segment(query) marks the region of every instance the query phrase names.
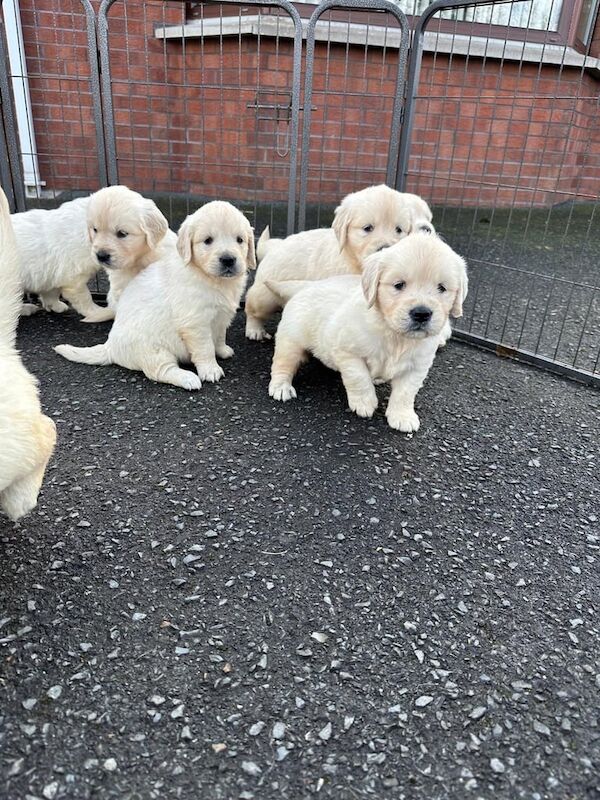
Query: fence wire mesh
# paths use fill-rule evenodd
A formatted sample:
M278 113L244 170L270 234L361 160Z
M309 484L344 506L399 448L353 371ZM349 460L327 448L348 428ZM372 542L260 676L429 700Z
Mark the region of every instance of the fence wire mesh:
M422 194L433 206L435 223L450 244L468 259L472 284L464 316L456 327L466 339L522 351L523 358L597 375L600 349L600 320L598 302L600 251L598 224L600 217L600 100L598 78L589 67L598 65L567 47L557 48L549 22L557 15L548 12L546 29L529 27L520 8L514 7L521 23L522 41L497 40L490 24L478 26L476 33L466 33L457 20L449 23L447 11L433 15L424 29L422 67L409 91L414 96L410 154L405 169L406 189Z
M422 195L432 206L437 230L469 261L471 286L458 336L597 383L600 379L600 238L597 233L600 210L600 60L555 43L564 13L557 0L534 0L527 15L523 3L434 2L427 12L420 0L404 9L423 37L414 36L410 69L406 71L405 14L386 0L343 0L291 5L287 0L201 3L155 0L132 4L117 0L3 0L3 26L22 29L7 49L11 57L2 89L1 178L20 206L51 206L109 183L122 182L156 199L174 228L204 200L231 199L247 213L259 233L267 223L276 235L330 223L335 206L345 193L381 181ZM11 141L21 150L17 165ZM6 106L9 88L15 105Z
M174 226L203 201L220 198L237 202L257 226L281 221L285 229L293 226L294 198L298 144L298 111L300 88L301 29L297 12L286 0L274 4L199 4L190 19L186 3L152 2L129 4L122 2L104 2L99 17L99 41L101 54L110 182L122 182L156 198Z
M94 18L91 4L77 0L20 0L20 4L2 3L3 26L11 45L7 50L8 70L18 122L17 136L21 155L20 169L26 190L25 207L52 207L74 196L95 191L103 182L103 151L97 141L97 113L99 100L97 74L93 74L88 26L93 30Z

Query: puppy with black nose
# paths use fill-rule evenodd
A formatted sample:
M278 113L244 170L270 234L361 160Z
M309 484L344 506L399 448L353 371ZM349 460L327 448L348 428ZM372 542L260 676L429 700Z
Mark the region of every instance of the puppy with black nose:
M409 433L418 430L420 422L414 408L414 401L431 367L438 347L446 337L449 316L460 317L468 286L465 261L438 237L421 231L365 259L362 276L340 276L312 282L300 281L268 282L269 288L286 302L277 332L269 392L274 399L284 401L297 397L292 381L301 363L312 353L330 368L340 372L347 394L349 408L361 417L372 417L378 405L375 384L390 382L392 388L386 414L390 427Z
M178 233L176 251L148 267L127 285L119 300L115 322L106 343L84 349L62 344L54 349L69 360L96 365L118 364L132 370L139 370L152 380L170 384L189 390L201 389L202 381L216 382L225 374L216 359L233 357L234 352L225 342L226 332L238 307L247 279L247 270L256 266L252 227L244 215L228 202L214 201L205 205L185 220ZM182 369L179 362L192 362L197 371Z
M167 221L153 201L124 186L110 186L99 190L90 196L66 202L56 209L35 209L11 216L20 258L20 271L23 292L37 294L44 309L58 313L66 311L68 307L60 298L67 300L84 317L83 322L99 322L111 320L120 295L127 283L148 265L162 257L168 249L174 249L176 237L168 228ZM107 308L96 305L88 287L89 280L103 267L107 270L110 283ZM37 311L37 306L26 302L21 313L28 315Z

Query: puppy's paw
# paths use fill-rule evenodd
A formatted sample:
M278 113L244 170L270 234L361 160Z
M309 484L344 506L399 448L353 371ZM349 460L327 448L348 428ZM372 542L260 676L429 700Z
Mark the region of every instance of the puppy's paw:
M297 393L292 384L288 382L274 381L272 380L269 385L269 394L273 399L284 402L297 397Z
M181 377L181 387L189 391L195 391L201 389L202 383L199 377L194 373L190 371L186 370L181 371L188 373Z
M35 314L40 311L40 306L32 303L23 303L21 307L20 316L31 316Z
M234 357L234 350L226 344L216 349L216 354L219 358L224 359L228 359Z
M55 300L44 304L43 306L46 311L50 311L56 313L62 313L66 312L69 308L67 304L59 300Z
M372 417L377 407L378 403L376 396L371 397L367 396L357 396L353 397L348 397L349 409L361 417L368 418Z
M217 382L225 375L223 370L215 361L214 363L200 364L195 364L200 380L210 382Z
M418 416L414 410L405 409L400 411L393 411L387 410L386 415L390 427L406 433L415 432L420 428L420 421Z
M81 319L81 322L86 323L98 323L113 320L115 316L114 310L107 307L106 308L98 307L98 310L93 311Z
M268 334L262 325L249 321L247 321L245 333L247 338L251 340L257 341L268 340L273 337L269 334Z

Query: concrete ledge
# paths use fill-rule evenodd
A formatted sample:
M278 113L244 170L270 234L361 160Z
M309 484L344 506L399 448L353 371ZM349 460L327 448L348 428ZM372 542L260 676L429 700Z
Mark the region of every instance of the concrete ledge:
M600 77L600 59L585 56L569 47L558 45L445 34L425 33L425 51L475 57L482 57L510 61L540 63L590 70ZM170 40L174 39L250 35L294 39L294 26L290 19L266 15L249 15L190 21L184 25L156 27L154 35L158 39ZM400 46L400 33L398 29L352 23L322 21L316 25L316 41L396 49ZM306 38L307 21L303 19L303 38Z

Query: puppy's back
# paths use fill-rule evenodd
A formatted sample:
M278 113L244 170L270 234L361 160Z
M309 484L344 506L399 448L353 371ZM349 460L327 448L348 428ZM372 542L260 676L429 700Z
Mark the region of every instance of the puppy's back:
M345 274L351 270L342 253L335 232L330 228L305 231L292 235L282 240L269 240L263 259L260 263L257 272L257 279L265 281L270 278L278 280L316 280L334 275Z
M34 209L24 212L13 214L11 218L16 242L20 258L20 273L24 289L35 291L54 287L53 279L61 275L66 269L68 274L79 271L86 262L93 263L88 238L86 216L89 196L65 202L56 209Z

